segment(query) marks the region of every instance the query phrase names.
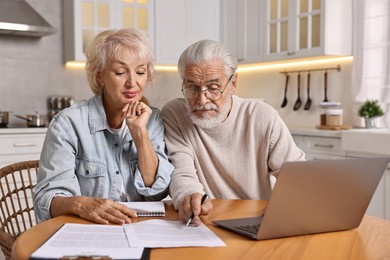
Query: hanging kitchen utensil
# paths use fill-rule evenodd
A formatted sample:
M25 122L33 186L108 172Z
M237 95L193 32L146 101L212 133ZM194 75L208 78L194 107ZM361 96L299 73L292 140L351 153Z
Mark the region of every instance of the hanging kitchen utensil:
M323 102L328 102L327 93L327 72L325 69L324 78L324 98Z
M302 102L300 96L300 75L301 77L300 73L298 73L297 78L297 94L298 96L293 108L294 111L297 111L301 106Z
M309 110L311 106L312 101L310 97L310 70L307 75L307 100L304 107L304 110Z
M282 102L281 107L284 108L287 104L288 100L287 99L287 92L289 79L289 75L287 73L286 76L285 83L284 98Z

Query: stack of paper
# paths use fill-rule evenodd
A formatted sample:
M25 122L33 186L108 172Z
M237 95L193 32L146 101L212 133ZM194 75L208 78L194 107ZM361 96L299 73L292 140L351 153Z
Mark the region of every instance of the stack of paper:
M226 246L225 243L203 224L198 227L186 227L181 221L170 221L157 219L147 220L121 226L109 225L85 224L66 224L57 232L42 246L32 254L31 259L57 259L65 256L70 257L75 257L106 256L115 259L142 259L144 248L179 247L211 247Z

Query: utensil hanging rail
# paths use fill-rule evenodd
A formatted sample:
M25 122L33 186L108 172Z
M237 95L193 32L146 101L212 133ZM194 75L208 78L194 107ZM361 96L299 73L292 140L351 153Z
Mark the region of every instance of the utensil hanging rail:
M300 73L316 71L320 71L337 70L339 72L341 71L341 67L342 66L338 65L335 67L319 68L313 69L309 69L297 70L287 71L285 70L280 72L280 73L285 74Z

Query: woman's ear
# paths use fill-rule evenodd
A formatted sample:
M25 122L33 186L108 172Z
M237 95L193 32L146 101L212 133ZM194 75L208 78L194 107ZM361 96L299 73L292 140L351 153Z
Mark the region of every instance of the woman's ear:
M101 86L104 86L104 81L101 75L101 72L97 72L96 77L97 82L101 88Z

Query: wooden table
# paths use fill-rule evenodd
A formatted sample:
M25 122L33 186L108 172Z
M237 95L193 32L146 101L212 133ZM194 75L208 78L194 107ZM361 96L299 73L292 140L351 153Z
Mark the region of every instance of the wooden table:
M254 241L212 225L210 220L257 216L266 205L266 201L244 200L213 200L214 209L210 215L203 218L203 222L225 242L228 247L202 248L176 248L152 249L151 259L167 259L171 260L178 259L194 260L217 259L314 259L368 259L372 260L379 259L390 259L390 221L369 216L365 216L360 226L356 229L345 231L293 237L260 241ZM65 223L91 223L77 217L71 216L60 216L44 222L33 227L20 236L16 241L13 248L12 259L19 260L28 259L31 254ZM178 215L171 203L166 202L166 220L178 220Z

